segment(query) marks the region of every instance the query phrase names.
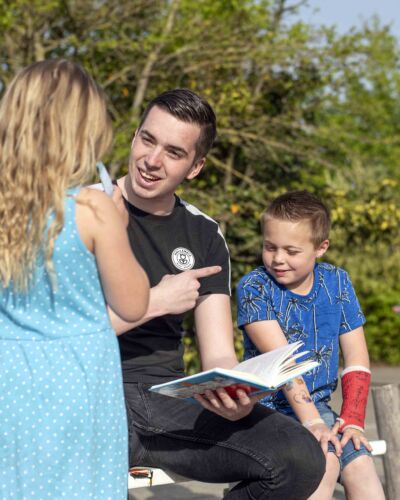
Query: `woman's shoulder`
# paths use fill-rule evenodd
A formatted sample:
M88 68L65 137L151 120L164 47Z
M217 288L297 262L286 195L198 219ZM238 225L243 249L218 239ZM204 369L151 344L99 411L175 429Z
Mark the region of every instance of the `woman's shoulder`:
M111 201L109 196L107 196L104 192L97 189L86 187L81 187L75 195L75 199L78 201L87 202L91 202L96 204L100 204L107 203L107 200Z
M75 196L77 210L88 217L93 217L98 219L104 221L114 216L117 212L115 205L111 197L110 197L103 192L93 188L82 187Z

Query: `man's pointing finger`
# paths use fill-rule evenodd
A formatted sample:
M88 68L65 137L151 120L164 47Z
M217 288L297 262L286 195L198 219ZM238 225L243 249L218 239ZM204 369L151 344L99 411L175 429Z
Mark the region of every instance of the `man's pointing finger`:
M210 276L216 274L222 270L221 266L211 266L207 267L191 270L192 273L195 278L202 278Z

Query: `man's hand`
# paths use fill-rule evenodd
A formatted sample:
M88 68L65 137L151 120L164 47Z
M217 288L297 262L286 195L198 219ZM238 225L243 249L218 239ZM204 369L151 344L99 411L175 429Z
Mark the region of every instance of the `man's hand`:
M181 314L193 309L199 297L200 279L213 275L221 271L221 266L211 266L198 269L189 270L176 275L165 275L157 285L152 288L152 299L161 313L161 315L168 314Z
M258 401L271 392L264 392L255 396L249 396L246 390L240 389L235 390L237 399L232 399L228 393L224 388L219 388L214 391L208 390L202 395L196 393L193 397L206 409L222 417L232 421L235 421L245 417L251 412L254 406Z
M182 314L194 308L199 295L198 290L200 286L199 279L220 272L221 266L212 266L195 270L186 271L177 275L165 275L157 285L151 288L148 308L145 315L137 322L130 323L125 321L120 318L109 308L110 319L115 332L120 335L152 319L170 314Z

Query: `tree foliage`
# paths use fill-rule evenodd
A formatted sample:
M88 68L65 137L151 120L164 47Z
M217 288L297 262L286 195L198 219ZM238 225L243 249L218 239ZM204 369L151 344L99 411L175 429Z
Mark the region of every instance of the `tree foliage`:
M218 117L219 135L202 176L181 188L180 193L219 221L224 231L231 251L233 284L260 261L259 217L269 200L284 190L306 188L322 197L331 210L334 222L328 259L349 270L367 316L367 336L372 359L400 363L399 335L400 317L393 312L393 306L400 302L399 256L400 188L400 73L398 40L374 17L362 27L341 35L331 28L315 28L292 16L305 8L306 1L283 0L91 0L0 0L0 92L17 70L35 60L61 56L79 60L106 90L115 127L115 147L108 161L114 175L125 172L131 138L145 103L161 91L175 87L187 87L205 96L215 108ZM189 338L187 361L190 369L196 368L197 358L193 343ZM240 356L240 339L237 335L236 342Z

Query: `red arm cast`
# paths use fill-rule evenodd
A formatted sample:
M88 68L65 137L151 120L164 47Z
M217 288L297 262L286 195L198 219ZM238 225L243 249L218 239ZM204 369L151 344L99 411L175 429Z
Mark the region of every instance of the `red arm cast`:
M339 432L343 432L347 428L354 428L364 432L364 425L366 408L371 375L370 371L366 368L361 366L351 366L343 371L341 381L342 385L343 401L340 416L338 419L340 423Z

